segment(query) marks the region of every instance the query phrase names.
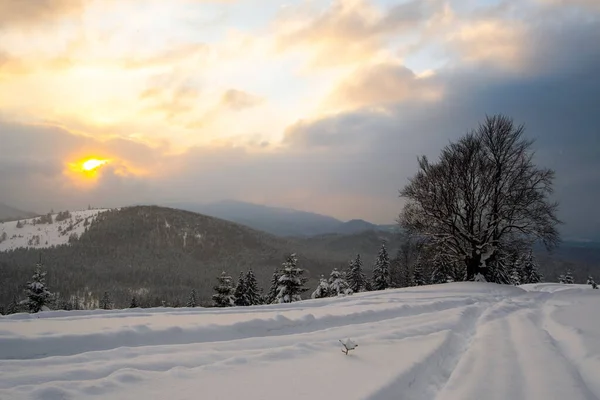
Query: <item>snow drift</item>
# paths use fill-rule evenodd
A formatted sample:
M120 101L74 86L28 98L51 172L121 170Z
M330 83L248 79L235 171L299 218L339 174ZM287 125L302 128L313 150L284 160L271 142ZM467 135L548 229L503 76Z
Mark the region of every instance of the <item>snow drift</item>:
M188 308L178 309L161 308L106 311L51 311L33 315L19 314L0 318L0 399L76 399L99 398L122 399L168 398L172 400L197 398L218 399L280 399L283 392L286 399L570 399L596 399L600 397L600 319L592 317L600 305L600 293L582 285L539 284L516 287L482 283L455 283L442 285L382 291L278 305L219 309ZM360 345L347 356L342 353L339 340L348 338Z

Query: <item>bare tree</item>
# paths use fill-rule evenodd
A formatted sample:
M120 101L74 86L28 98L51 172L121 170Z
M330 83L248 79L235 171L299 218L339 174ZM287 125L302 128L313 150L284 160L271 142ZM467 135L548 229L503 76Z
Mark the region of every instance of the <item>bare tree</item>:
M408 200L400 216L399 222L410 233L427 238L428 242L465 266L468 280L473 280L478 273L490 280L495 281L503 280L500 272L507 254L526 243L530 245L537 240L541 240L549 250L559 244L560 238L556 227L560 222L555 215L559 204L549 201L555 171L536 167L533 162L532 141L524 139L524 126L515 126L510 118L501 115L486 117L485 122L455 143L451 143L444 148L437 163L430 163L424 155L418 159L419 171L400 192L400 196Z

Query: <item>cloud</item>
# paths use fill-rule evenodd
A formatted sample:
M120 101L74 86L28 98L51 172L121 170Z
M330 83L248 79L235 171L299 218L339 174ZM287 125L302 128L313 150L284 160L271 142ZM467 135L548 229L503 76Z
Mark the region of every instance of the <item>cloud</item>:
M234 89L229 89L222 96L220 104L230 109L235 110L242 110L248 108L250 108L262 103L264 99L242 91Z
M391 35L402 33L414 28L426 18L427 9L432 2L415 0L396 5L386 10L381 9L366 1L334 0L328 8L322 11L303 12L304 10L297 8L287 12L277 24L278 32L277 48L281 51L298 49L303 49L313 54L310 64L315 67L327 67L356 62L362 63L368 57L373 57L383 52L385 41Z
M334 107L345 108L378 107L408 101L414 101L439 100L442 96L442 88L437 86L428 77L420 77L403 65L396 63L381 63L359 69L344 79L333 92L326 102Z
M0 3L0 30L15 26L24 27L30 27L36 24L45 23L82 11L84 3L82 0L41 0L31 1L5 0Z
M189 200L208 201L230 198L305 209L348 219L358 217L380 222L392 222L403 205L396 193L416 171L417 154L436 158L441 148L477 125L487 114L504 113L527 125L527 134L536 138L536 161L557 171L556 189L567 234L600 237L598 205L600 181L597 99L600 64L600 16L592 2L562 4L557 1L468 2L435 0L409 1L385 8L368 1L338 1L286 7L275 24L253 32L211 32L210 44L186 48L186 43L198 43L199 36L187 36L189 27L178 27L168 41L157 35L154 42L126 30L127 43L111 42L118 51L112 54L98 37L89 51L76 54L72 82L63 74L42 74L32 79L4 79L0 85L1 115L12 118L0 120L0 201L38 210L119 205ZM104 168L92 186L77 187L65 172L65 163L91 154L115 160ZM0 56L0 69L16 74L22 61L15 46ZM28 119L14 110L24 103ZM268 53L274 39L280 52ZM85 104L72 113L69 104ZM62 114L47 111L61 108Z

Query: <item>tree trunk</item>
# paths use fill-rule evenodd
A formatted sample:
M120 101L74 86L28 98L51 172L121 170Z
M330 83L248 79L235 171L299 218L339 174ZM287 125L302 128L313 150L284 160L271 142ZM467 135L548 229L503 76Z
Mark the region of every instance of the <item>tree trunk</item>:
M481 268L481 255L473 251L471 255L465 258L465 262L467 270L467 281L473 281L476 275L480 272L485 278L486 274L486 268Z

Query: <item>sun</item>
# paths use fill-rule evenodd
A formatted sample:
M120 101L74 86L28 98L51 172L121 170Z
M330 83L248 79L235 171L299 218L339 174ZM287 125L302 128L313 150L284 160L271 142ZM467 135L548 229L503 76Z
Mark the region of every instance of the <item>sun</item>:
M93 158L92 158L83 162L81 165L82 170L88 172L93 171L109 162L107 161L109 160L101 160Z

